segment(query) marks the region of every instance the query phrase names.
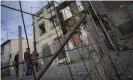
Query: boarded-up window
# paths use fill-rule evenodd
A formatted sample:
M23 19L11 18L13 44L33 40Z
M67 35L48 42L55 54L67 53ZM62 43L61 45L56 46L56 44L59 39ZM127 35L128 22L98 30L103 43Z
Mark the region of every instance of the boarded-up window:
M62 41L61 37L59 38L55 38L54 43L55 51L57 51L60 47L60 43ZM59 61L60 59L64 59L64 55L65 57L66 55L64 51L62 54L61 52L58 56ZM60 42L59 41L58 39L60 39Z
M42 50L43 56L47 56L51 55L51 51L49 46L50 45L46 44L42 46Z

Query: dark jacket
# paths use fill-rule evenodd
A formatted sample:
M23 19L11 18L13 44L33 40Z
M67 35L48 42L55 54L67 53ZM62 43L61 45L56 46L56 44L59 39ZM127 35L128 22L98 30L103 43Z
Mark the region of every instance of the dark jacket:
M16 65L18 65L19 61L19 56L17 55L19 54L15 55L14 60Z
M24 54L24 58L26 62L30 62L31 58L31 55L27 50Z

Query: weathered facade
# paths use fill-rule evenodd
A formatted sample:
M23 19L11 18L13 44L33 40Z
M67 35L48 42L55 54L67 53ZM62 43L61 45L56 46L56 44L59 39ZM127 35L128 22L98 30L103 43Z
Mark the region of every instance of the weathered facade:
M54 49L55 47L53 46L54 42L54 41L57 37L56 32L54 28L53 22L52 21L43 19L43 18L52 19L55 21L58 21L55 23L58 34L60 37L62 34L62 30L60 30L60 26L59 25L57 16L55 15L55 11L53 3L52 4L50 3L51 4L47 5L38 12L35 14L38 15L41 17L44 17L42 18L34 17L33 20L34 18L35 33L36 44L37 50L39 54L40 57L47 56L53 54L55 50ZM42 59L39 59L40 64L44 64L46 62ZM51 11L52 13L50 13ZM52 14L52 16L50 15Z
M61 5L56 5L59 4L55 2L51 2L43 8L38 12L37 11L36 15L40 15L41 19L37 17L34 17L35 33L35 37L36 41L37 51L39 52L40 56L40 57L45 56L51 55L59 48L60 44L61 41L61 44L63 40L64 40L76 21L78 21L79 17L83 14L84 11L82 6L81 5L77 6L76 2L72 1L65 1L60 4ZM66 56L69 63L71 61L76 61L80 59L80 57L77 51L76 49L75 51L75 43L73 42L76 42L76 45L79 44L78 46L82 55L86 57L88 57L89 56L85 55L87 53L84 53L81 51L85 49L80 47L84 45L82 44L88 43L85 45L89 45L89 44L88 40L86 36L90 35L84 30L79 30L71 39L65 47L66 53L59 54L58 58L55 60L53 64L55 63L57 64L62 62L65 61L64 56ZM40 59L39 63L40 61L43 65L43 62L46 63L48 62L48 59L42 60ZM42 19L44 18L51 19L49 20ZM50 21L51 20L52 18L54 22ZM50 8L51 14L49 11ZM56 27L56 31L55 29L54 27ZM60 39L60 43L59 41L58 39ZM44 24L43 25L43 26L40 25ZM80 42L83 41L83 43ZM55 5L52 4L54 3ZM57 36L58 33L58 38ZM44 33L43 31L44 29ZM82 27L83 29L83 26ZM43 28L40 28L41 27Z

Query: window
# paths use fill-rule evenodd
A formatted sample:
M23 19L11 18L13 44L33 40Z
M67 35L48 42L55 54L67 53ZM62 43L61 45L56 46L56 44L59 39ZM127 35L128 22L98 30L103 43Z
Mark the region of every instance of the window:
M43 57L46 56L47 56L51 55L51 51L49 46L50 45L46 44L42 46L42 49Z
M55 26L59 26L59 18L58 20L57 16L55 16L51 18L51 26L50 24L51 29L54 28L54 23L55 25ZM53 21L53 22L52 23L52 21Z
M40 26L39 24L40 34L40 35L44 34L46 31L44 25L45 24L41 24Z

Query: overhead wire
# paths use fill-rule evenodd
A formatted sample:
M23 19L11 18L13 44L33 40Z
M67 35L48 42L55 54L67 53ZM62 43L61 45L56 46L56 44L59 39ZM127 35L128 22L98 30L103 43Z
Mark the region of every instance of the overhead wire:
M15 19L21 17L21 15L17 16L4 20L1 20L1 23L4 23L10 20Z

